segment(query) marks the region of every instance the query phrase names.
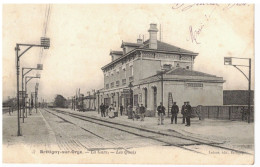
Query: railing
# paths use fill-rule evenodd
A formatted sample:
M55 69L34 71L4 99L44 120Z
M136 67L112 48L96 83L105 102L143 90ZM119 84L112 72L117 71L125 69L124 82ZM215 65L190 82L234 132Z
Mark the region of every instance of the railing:
M192 107L192 117L198 117L201 119L206 119L204 118L213 119L229 120L246 121L248 118L248 113L247 106L243 105L237 105L235 106L202 106ZM251 109L250 120L250 121L254 121L254 106L251 106L250 111Z

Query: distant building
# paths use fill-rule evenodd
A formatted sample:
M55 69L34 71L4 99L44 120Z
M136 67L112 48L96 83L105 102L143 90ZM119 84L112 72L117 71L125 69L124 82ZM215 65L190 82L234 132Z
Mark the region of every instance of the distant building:
M169 93L171 93L174 102L175 100L180 107L185 101L190 101L192 106L201 105L223 105L223 78L193 70L194 61L198 54L157 40L157 34L158 30L156 24L150 24L150 27L148 31L150 35L148 41L142 41L142 39L137 39L137 43L123 42L123 40L121 45L122 51L110 51L110 55L113 60L102 68L104 75L104 87L98 94L99 104L104 103L108 105L113 104L118 107L122 104L125 106L131 105L135 106L142 103L149 110L156 110L156 108L163 100L163 105L167 107Z
M224 90L223 93L223 101L224 105L248 105L248 98L249 94L248 90ZM254 105L254 92L253 90L251 91L250 104L253 105Z

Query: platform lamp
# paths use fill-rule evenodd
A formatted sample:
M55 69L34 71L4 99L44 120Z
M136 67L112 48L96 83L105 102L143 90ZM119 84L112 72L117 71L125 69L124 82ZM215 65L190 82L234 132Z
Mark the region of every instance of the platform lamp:
M43 70L43 64L37 64L37 67L36 68L32 68L24 67L22 69L22 92L24 92L22 95L23 109L23 121L24 123L24 119L25 107L26 107L25 102L25 96L27 96L25 93L24 88L24 79L25 75L32 71L33 70ZM29 70L26 72L24 72L24 70ZM26 112L26 118L27 116L27 110Z
M131 81L128 86L130 89L130 104L133 108L133 92L132 88L134 87Z
M247 58L231 57L224 57L224 65L230 65L234 67L240 71L246 78L248 81L248 123L250 123L251 107L250 101L251 99L251 58ZM244 59L249 61L249 65L248 66L246 65L233 64L232 61L232 59ZM249 68L249 73L247 78L247 76L239 67L239 66L241 67L245 67Z

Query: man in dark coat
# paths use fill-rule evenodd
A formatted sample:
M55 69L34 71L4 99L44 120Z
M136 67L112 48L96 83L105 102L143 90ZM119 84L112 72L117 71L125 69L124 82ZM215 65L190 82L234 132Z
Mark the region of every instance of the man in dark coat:
M162 103L161 101L160 106L157 107L158 115L158 125L161 125L159 124L163 125L163 122L165 114L165 108Z
M186 106L186 102L185 101L183 106L182 104L181 114L183 115L182 121L182 124L185 124L185 118Z
M144 104L141 104L141 106L139 110L140 111L141 121L144 121L144 117L146 108L142 105Z
M102 103L100 106L101 113L101 117L105 117L105 105Z
M121 103L120 108L120 114L122 117L124 107L123 106Z
M186 109L187 110L186 113L186 120L187 124L184 126L190 126L190 121L192 109L189 103L190 102L187 102Z
M176 102L174 102L171 108L171 115L172 113L171 120L171 124L173 124L173 120L175 119L175 124L177 124L177 116L179 112L179 108L176 104Z

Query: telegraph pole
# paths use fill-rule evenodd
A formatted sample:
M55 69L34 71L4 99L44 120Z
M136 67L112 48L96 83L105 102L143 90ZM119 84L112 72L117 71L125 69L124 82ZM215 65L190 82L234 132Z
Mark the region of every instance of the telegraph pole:
M20 100L19 97L19 63L20 65L19 58L19 51L20 49L18 44L16 44L16 49L15 47L16 55L16 62L17 78L17 112L18 130L17 135L19 136L23 135L21 133L20 124L20 120L19 116L20 118L20 114L19 105L20 107L19 100Z
M249 78L248 93L248 112L249 110L248 115L249 115L248 118L248 123L250 123L250 120L251 116L250 118L251 114L251 103L250 105L251 99L251 58L249 58Z
M251 109L251 103L250 105L251 101L251 58L247 58L231 57L224 57L224 65L231 65L235 67L237 69L245 76L248 81L248 115L247 113L248 117L248 123L250 123ZM232 64L232 59L245 59L249 60L249 65L247 66L248 65L244 65ZM248 67L249 69L249 73L247 78L246 74L239 68L239 66L244 67Z

